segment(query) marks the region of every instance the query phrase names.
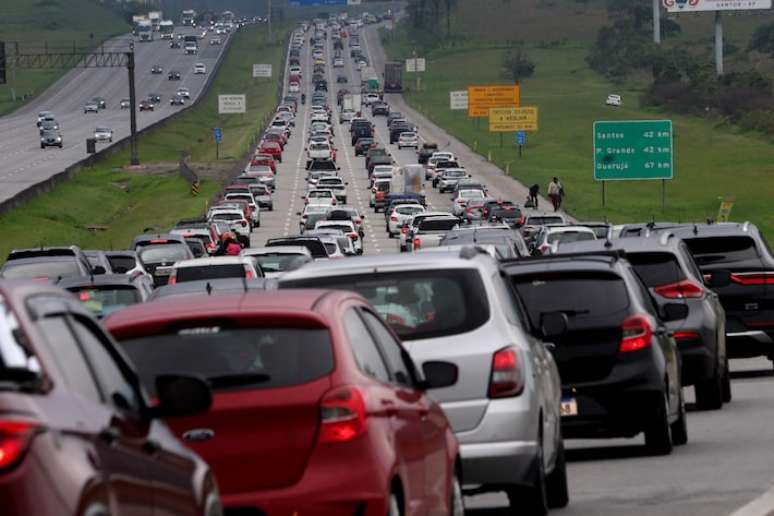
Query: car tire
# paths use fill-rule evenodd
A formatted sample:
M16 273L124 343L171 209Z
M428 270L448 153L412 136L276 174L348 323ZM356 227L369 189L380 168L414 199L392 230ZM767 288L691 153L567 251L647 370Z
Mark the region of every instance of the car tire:
M673 445L685 445L688 441L687 424L686 409L682 390L681 388L679 398L679 417L671 426L672 441Z
M565 452L563 440L560 435L557 454L553 471L547 477L547 502L549 508L562 508L567 506L569 502L569 494L568 490Z
M720 370L720 366L716 364L715 370L711 378L696 383L694 387L696 398L696 405L699 410L717 410L722 408L723 398L723 375Z
M390 493L388 501L388 509L387 516L402 516L403 514L400 504L398 496L394 493Z
M44 144L42 144L40 145L41 149L45 149L46 148Z
M730 378L730 371L728 365L728 360L726 357L726 362L724 370L723 379L723 402L728 403L732 401L732 392Z
M465 516L465 510L464 499L460 480L457 471L454 471L450 488L450 493L449 512L450 516Z
M644 433L645 435L645 445L647 450L650 455L667 455L671 453L673 447L671 429L668 418L668 398L666 386L661 394L660 399L657 400L653 416L649 418L650 422Z
M546 477L545 473L542 446L539 445L534 469L536 477L533 486L528 487L520 486L515 486L508 489L506 493L509 499L509 505L510 513L514 515L525 516L545 516L548 512ZM541 436L538 441L543 441Z
M347 204L347 197L345 197L347 196L343 197L341 201L343 205L344 204Z

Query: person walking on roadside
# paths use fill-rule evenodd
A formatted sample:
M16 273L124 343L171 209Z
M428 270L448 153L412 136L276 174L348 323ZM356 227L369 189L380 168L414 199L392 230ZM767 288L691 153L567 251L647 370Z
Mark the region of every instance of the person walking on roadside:
M558 211L561 205L563 188L561 183L557 177L553 177L552 181L548 184L548 196L552 203L554 208L554 211Z
M539 184L533 184L529 189L529 193L528 198L530 207L534 209L538 209L538 204Z

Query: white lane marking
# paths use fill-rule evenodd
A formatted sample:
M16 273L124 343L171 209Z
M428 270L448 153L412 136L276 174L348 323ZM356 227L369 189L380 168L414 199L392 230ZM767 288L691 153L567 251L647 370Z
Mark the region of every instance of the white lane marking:
M761 495L733 512L730 516L768 516L774 513L774 486Z

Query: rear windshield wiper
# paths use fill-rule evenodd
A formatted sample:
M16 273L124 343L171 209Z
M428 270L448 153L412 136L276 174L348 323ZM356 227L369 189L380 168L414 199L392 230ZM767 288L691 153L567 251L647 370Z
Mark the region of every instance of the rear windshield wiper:
M213 388L225 388L264 383L271 380L271 376L263 373L244 373L240 374L226 375L207 377Z
M564 309L553 310L556 312L562 313L568 316L569 317L573 317L579 315L585 315L590 313L590 310L586 309L582 310Z

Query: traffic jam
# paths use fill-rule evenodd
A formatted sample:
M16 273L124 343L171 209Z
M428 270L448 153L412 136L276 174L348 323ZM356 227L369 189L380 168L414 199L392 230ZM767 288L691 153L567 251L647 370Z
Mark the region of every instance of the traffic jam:
M676 455L689 440L688 423L694 412L718 411L733 400L729 360L753 357L774 358L774 255L754 223L677 223L653 221L620 225L575 219L543 200L515 198L486 184L472 163L423 136L420 126L392 106L365 36L363 19L343 16L305 23L290 35L282 100L250 159L200 218L181 220L166 232L138 234L127 250L85 250L75 246L13 250L0 270L0 496L4 514L403 515L461 515L474 496L497 492L507 496L507 514L540 515L572 504L565 447L580 439L644 438L644 456Z

